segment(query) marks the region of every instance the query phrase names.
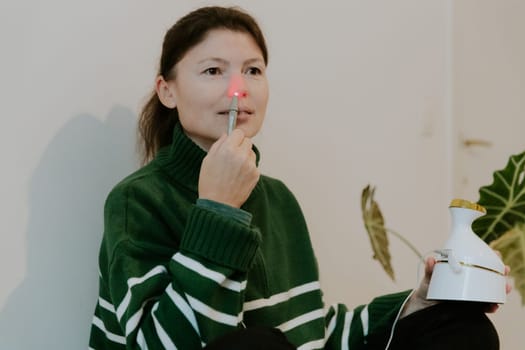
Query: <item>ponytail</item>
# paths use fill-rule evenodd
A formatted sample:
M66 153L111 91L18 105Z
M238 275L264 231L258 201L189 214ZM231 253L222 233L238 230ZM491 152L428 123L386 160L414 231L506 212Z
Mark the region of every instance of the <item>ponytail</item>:
M174 127L178 121L178 113L176 109L170 109L163 105L159 99L155 91L153 91L148 101L144 106L140 114L138 125L139 147L139 153L141 157L141 164L144 165L153 159L160 148L171 143L173 131Z

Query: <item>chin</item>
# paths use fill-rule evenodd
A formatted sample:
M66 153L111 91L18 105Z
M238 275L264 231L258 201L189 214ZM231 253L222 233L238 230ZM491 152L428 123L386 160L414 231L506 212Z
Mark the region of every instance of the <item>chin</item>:
M260 127L256 127L248 125L241 125L237 127L240 129L244 132L245 136L251 138L257 135L260 129Z

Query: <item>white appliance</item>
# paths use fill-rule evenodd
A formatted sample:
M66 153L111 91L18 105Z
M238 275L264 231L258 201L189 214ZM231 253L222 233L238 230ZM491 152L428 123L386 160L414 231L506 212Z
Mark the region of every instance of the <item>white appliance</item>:
M506 286L505 265L497 254L480 238L472 230L472 222L477 218L486 214L486 209L475 203L461 199L453 199L449 208L451 216L451 233L443 248L437 251L436 264L431 279L428 291L427 298L437 300L453 300L487 302L500 304L506 302Z

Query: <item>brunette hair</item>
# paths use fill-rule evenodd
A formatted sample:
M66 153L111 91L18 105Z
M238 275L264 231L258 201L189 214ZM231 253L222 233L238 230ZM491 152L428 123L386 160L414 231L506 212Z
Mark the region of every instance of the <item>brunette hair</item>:
M158 74L168 80L175 79L175 66L189 50L204 40L209 31L216 29L226 29L246 33L252 36L262 53L265 64L269 63L266 43L261 29L254 18L239 8L233 7L225 7L211 6L200 8L191 12L180 19L166 32L163 43ZM171 143L173 130L178 120L178 112L176 108L170 109L162 104L154 90L143 107L138 122L139 146L143 165L153 159L160 148Z

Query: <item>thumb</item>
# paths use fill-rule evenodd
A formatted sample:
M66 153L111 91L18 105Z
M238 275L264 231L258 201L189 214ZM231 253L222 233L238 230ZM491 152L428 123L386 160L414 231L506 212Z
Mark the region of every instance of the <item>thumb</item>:
M223 133L219 139L213 143L209 150L208 149L208 153L213 153L217 151L217 149L221 147L221 146L225 141L227 137L226 133Z
M425 283L430 283L430 281L436 262L435 258L433 257L428 257L425 262L425 274L424 279Z

